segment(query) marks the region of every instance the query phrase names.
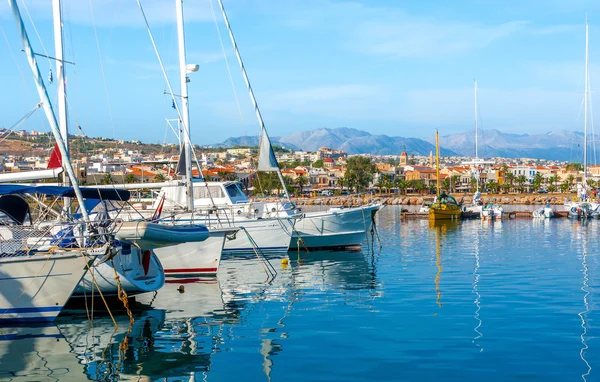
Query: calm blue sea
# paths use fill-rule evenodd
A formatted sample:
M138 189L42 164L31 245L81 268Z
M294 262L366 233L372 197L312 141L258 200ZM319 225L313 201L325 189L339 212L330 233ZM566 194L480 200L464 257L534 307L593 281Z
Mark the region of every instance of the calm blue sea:
M169 284L156 295L141 296L135 306L133 327L124 313L116 314L117 328L106 314L96 311L92 323L83 311L65 313L53 326L38 328L0 328L0 380L33 381L59 380L212 381L525 381L600 381L600 343L596 300L599 276L600 221L580 222L561 219L543 221L513 220L491 223L471 220L455 224L400 220L398 207L387 207L378 214L377 221L381 250L377 238L360 252L290 252L287 256L270 260L278 274L269 278L266 265L254 258L224 258L217 279L185 284Z

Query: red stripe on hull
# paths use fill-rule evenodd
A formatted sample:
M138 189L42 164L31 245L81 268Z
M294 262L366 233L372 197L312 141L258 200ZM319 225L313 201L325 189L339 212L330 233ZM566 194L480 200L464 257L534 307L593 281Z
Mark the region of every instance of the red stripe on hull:
M180 278L182 279L176 278L178 279L165 280L165 283L170 284L185 284L196 283L209 284L213 284L216 282L216 278L212 277L214 278Z
M188 273L192 274L203 273L217 273L218 268L183 268L181 269L166 269L164 270L165 274L181 273L184 274Z

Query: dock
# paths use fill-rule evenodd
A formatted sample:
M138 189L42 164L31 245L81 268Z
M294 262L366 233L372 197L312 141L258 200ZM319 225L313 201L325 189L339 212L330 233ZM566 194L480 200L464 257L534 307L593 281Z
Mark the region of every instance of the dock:
M505 212L503 220L514 219L533 219L533 211L514 211L510 212ZM407 220L428 219L429 217L428 213L424 212L401 212L401 220ZM480 219L479 213L467 212L462 212L462 220L469 220ZM555 211L554 218L568 218L568 211Z

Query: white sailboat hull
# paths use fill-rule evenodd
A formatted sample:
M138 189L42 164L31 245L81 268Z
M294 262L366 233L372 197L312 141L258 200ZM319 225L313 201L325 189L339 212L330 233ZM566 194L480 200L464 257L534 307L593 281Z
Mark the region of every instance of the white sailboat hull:
M374 214L381 208L381 204L376 204L350 208L333 208L327 211L321 212L312 212L304 213L303 217L296 221L294 233L289 249L305 248L352 247L361 245L366 238L367 233L371 230Z
M182 277L213 276L217 273L224 244L228 236L236 230L229 229L210 229L210 234L208 238L201 242L192 242L179 244L174 246L156 249L155 252L159 259L164 269L166 277Z
M4 257L0 257L0 323L5 323L11 321L26 322L53 321L60 312L81 280L87 270L85 260L80 259L81 253L73 251L72 253L64 253L43 255Z
M124 250L123 246L119 247L119 251L112 261L107 261L101 264L94 265L81 281L75 291L73 297L83 297L90 294L94 290L100 289L104 296L118 296L119 285L114 276L118 276L122 289L130 296L142 293L151 292L158 290L164 285L165 279L164 269L154 251L141 249L132 245L129 248Z

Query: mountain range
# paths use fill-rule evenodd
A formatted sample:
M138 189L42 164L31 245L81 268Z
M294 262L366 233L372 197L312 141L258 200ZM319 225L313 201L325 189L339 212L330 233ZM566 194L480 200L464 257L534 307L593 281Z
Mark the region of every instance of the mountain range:
M321 147L343 150L350 154L397 155L404 150L409 154L422 155L426 156L435 151L435 138L431 137L424 139L382 135L374 135L365 131L344 127L339 128L324 128L307 131L296 132L284 137L271 137L272 144L295 150L316 151ZM567 131L563 131L533 134L518 134L504 133L495 129L485 130L480 129L478 133L478 156L482 158L502 157L507 158L533 158L566 161L581 162L583 155L583 133ZM440 155L445 156L466 156L473 157L475 153L475 137L474 130L440 137ZM212 145L218 147L255 146L259 145L259 137L255 136L230 137L224 142Z

